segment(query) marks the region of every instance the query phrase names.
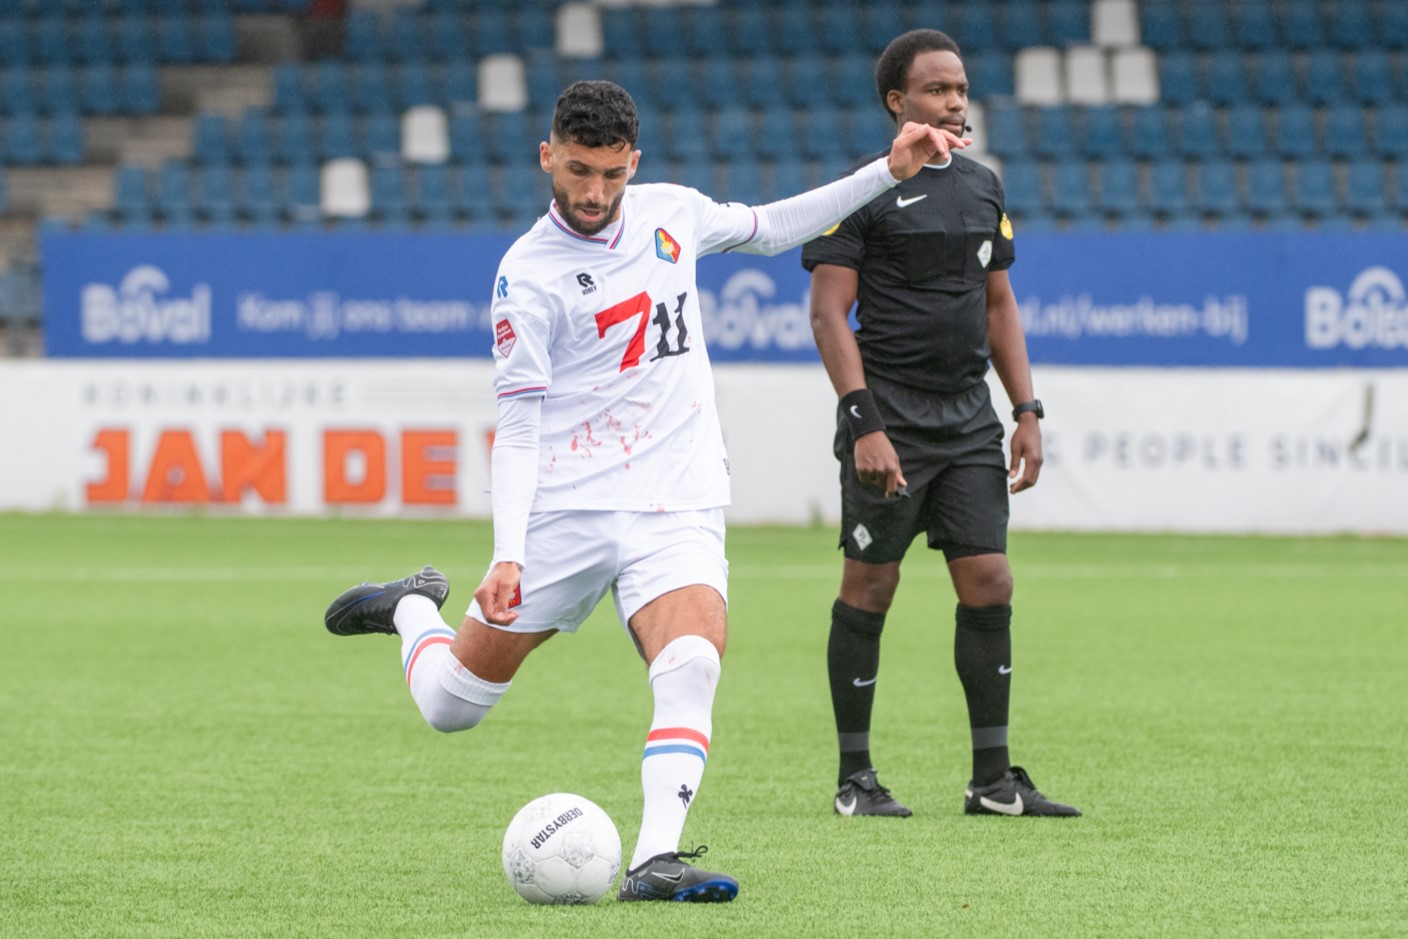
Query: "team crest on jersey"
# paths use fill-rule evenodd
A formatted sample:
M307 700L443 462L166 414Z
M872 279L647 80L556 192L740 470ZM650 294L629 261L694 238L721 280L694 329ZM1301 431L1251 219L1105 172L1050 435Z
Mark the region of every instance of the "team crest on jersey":
M662 228L656 228L655 233L655 238L657 255L660 259L668 261L673 264L677 263L681 250L679 243L666 231Z
M991 239L985 239L977 252L977 256L983 268L987 268L991 257L993 245Z
M516 336L509 320L506 318L497 322L495 326L496 348L505 359L509 356L516 342Z
M1000 223L1000 231L1003 237L1010 241L1013 240L1013 227L1008 217L1003 213Z

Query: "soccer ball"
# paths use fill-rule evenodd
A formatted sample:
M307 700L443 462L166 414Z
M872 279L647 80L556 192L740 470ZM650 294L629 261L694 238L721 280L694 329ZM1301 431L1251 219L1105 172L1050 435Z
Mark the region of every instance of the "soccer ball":
M508 881L526 901L536 904L591 904L605 894L614 884L621 865L621 843L616 827L605 811L588 799L575 794L555 793L536 798L520 809L508 826L502 845L502 862Z

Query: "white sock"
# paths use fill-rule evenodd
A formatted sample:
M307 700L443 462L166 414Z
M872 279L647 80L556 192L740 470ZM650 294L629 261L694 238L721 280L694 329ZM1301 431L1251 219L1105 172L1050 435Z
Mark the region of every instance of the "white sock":
M449 650L456 633L446 625L433 601L421 595L410 594L398 603L393 620L402 639L402 660L407 682L413 698L430 727L446 733L472 728L481 722L510 686L512 682L494 683L483 680L464 667Z
M677 851L690 804L696 795L706 763L712 726L712 704L721 669L719 655L712 643L700 636L683 636L669 643L650 666L649 677L656 707L643 756L641 772L644 802L640 833L628 869L633 869L655 855Z

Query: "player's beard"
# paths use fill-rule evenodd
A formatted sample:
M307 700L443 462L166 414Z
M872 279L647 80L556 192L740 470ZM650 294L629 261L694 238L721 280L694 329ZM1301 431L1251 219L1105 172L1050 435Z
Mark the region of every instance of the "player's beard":
M601 231L616 218L624 195L624 191L617 195L598 221L586 222L577 215L566 191L558 186L553 186L552 190L555 203L562 218L572 230L581 235L589 237ZM585 208L597 208L597 205L586 205Z

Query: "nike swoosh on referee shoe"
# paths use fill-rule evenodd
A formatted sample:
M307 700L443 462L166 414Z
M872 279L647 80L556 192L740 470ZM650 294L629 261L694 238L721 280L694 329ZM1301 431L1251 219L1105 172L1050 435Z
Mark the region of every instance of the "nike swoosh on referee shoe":
M897 207L903 208L927 198L927 194L922 194L917 196L908 198L898 197L896 203Z
M1012 803L1004 803L989 799L985 797L980 797L979 801L981 805L991 811L1012 816L1021 816L1024 811L1024 803L1020 793L1016 793Z
M856 797L852 796L849 802L845 802L840 797L836 797L835 804L836 811L843 816L852 816L855 810L858 801Z
M864 681L858 678L853 679L853 685L856 687L865 687L873 684L878 680L878 676Z

